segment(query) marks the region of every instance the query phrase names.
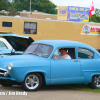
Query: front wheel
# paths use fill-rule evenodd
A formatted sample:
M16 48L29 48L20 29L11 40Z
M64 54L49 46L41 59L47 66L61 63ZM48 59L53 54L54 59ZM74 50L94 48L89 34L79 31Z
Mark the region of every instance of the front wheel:
M36 73L32 73L28 75L27 75L25 79L22 84L23 88L26 90L31 91L35 91L39 89L41 87L42 83L42 79L40 75L41 74Z
M95 89L97 88L100 89L100 76L98 75L94 75L96 76L93 76L91 84L92 88Z

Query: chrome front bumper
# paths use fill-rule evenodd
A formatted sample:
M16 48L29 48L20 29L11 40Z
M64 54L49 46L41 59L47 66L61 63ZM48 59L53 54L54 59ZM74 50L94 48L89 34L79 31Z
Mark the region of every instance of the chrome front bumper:
M10 77L10 75L8 71L4 69L0 68L0 76L5 77Z

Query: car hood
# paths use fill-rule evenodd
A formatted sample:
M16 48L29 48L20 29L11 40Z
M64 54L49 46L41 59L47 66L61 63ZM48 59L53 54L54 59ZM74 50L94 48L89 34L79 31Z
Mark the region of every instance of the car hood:
M0 68L4 68L4 66L8 66L9 63L13 63L17 65L15 66L21 66L19 65L24 64L27 63L25 64L29 63L27 64L33 63L31 64L39 62L41 61L41 62L46 60L46 58L41 57L34 55L12 55L14 56L10 56L0 57L0 63L1 61L0 66Z
M31 54L24 55L24 54L23 55L12 55L12 56L4 56L4 57L0 57L0 60L4 61L5 62L5 61L19 61L19 60L31 60L31 59L37 59L40 60L40 59L45 59L46 58L40 57L41 56L31 55ZM1 61L0 61L1 62Z

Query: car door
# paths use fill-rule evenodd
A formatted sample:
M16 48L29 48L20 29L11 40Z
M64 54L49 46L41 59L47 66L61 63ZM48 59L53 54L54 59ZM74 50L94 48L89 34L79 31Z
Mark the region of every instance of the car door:
M78 59L74 58L75 59L51 59L51 84L60 84L75 83L81 83L81 78L83 77L81 68L80 61ZM76 52L76 49L75 50Z
M83 48L79 47L81 48L78 48L78 58L80 61L82 69L82 74L83 72L84 78L82 79L86 80L86 82L90 83L92 80L92 76L94 75L98 75L100 72L100 59L96 53L92 51L90 50L92 49Z

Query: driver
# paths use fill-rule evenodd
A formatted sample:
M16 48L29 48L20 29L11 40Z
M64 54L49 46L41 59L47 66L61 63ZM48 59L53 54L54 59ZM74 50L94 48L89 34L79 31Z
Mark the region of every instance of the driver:
M60 49L61 56L59 56L59 59L71 59L70 55L67 54L67 51L62 48L63 49Z

